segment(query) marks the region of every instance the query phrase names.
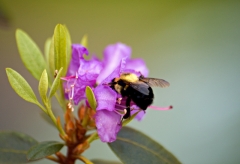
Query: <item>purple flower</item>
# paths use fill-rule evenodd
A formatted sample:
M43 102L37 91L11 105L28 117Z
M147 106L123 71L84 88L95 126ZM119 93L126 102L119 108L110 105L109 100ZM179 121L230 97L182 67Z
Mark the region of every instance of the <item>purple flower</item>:
M86 98L85 95L85 90L86 86L94 87L97 78L99 74L102 69L102 62L96 57L92 57L92 59L90 60L85 60L83 57L84 54L88 55L88 51L86 48L79 44L73 44L72 47L72 59L69 66L67 74L66 73L67 77L61 79L67 81L64 86L66 94L66 97L73 100L76 105L82 100Z
M107 78L103 80L101 84L97 86L94 90L94 92L96 99L98 105L97 106L95 120L96 125L98 133L99 136L102 142L112 142L116 140L116 138L117 134L121 127L121 120L124 114L126 114L126 107L125 98L118 102L116 98L121 98L121 95L120 95L107 85L113 78L118 77L119 77L121 73L125 72L126 62L127 58L123 58L119 64L115 69ZM139 110L139 109L132 101L132 105L136 107L134 109ZM128 71L132 72L136 72L133 70L128 70Z
M122 114L118 113L115 107L116 106L118 94L112 89L107 85L101 84L94 89L94 94L97 102L97 106L95 118L96 127L97 127L98 134L102 142L112 142L116 140L116 138L117 134L121 127L121 122ZM120 64L119 67L114 71L112 73L109 77L103 80L103 83L107 84L108 83L115 77L119 76L119 74Z
M67 77L63 78L66 82L65 85L65 89L67 93L68 98L73 100L75 104L78 104L80 100L86 99L85 94L85 90L86 86L90 86L92 88L96 98L97 103L97 107L95 117L95 121L98 134L102 142L112 142L116 140L117 134L122 127L121 122L122 117L126 114L126 97L122 98L120 94L119 94L107 85L109 83L115 78L120 76L123 73L133 73L140 77L140 75L147 76L148 74L148 70L145 63L142 59L130 59L131 53L131 47L121 43L117 43L107 46L104 51L104 57L102 61L93 56L91 60L85 60L83 57L84 54L88 55L88 52L86 48L78 44L74 44L72 47L72 59L68 68ZM140 110L138 106L131 101L131 115ZM136 117L137 120L141 120L145 114L145 111L140 111ZM100 84L95 88L94 87L96 83Z

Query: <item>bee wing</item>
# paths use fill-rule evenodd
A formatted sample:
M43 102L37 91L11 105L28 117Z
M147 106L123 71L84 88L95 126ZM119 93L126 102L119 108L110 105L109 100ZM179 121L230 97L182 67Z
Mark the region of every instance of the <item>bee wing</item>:
M160 87L164 88L165 87L169 87L170 85L170 83L162 79L152 78L148 78L140 77L139 80L140 80L148 84L150 85L148 86L155 87Z
M149 88L148 90L149 86L149 85L143 82L139 81L132 83L130 83L130 85L131 87L136 90L143 94L148 95L149 95Z

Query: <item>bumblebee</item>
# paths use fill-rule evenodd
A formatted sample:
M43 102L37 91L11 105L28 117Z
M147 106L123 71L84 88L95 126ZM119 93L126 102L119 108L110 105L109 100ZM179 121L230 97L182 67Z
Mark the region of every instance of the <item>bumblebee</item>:
M112 79L112 81L113 82L109 83L109 86L118 93L122 95L122 97L126 97L126 114L122 117L125 119L129 118L130 116L131 109L130 108L131 101L133 101L140 109L145 110L153 103L154 96L153 91L151 87L168 87L170 84L166 81L162 79L152 78L146 78L142 75L139 77L136 75L132 73L124 73L120 75L120 77Z

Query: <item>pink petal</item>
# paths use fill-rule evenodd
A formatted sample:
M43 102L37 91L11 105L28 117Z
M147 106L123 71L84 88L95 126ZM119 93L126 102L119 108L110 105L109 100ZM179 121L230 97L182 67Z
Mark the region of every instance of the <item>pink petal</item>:
M88 55L88 50L86 48L79 44L72 44L72 58L70 62L66 76L75 75L76 71L77 72L80 65L80 59L82 59L84 54Z
M123 58L130 58L131 52L131 48L128 46L124 44L120 43L118 43L110 45L105 48L104 53L103 66L104 66L98 78L97 79L97 83L100 83L105 79L118 67L121 62Z
M114 111L115 109L116 100L117 96L117 93L108 86L104 85L100 85L98 86L94 89L94 92L97 103L97 110L96 108L97 112L99 110L103 110Z
M126 61L126 65L125 69L130 69L140 73L144 76L146 77L148 76L148 72L149 72L147 67L144 61L145 60L139 59L129 59Z
M97 111L95 117L96 125L99 137L102 142L112 142L116 140L116 137L118 132L121 128L121 116L118 114L117 113L106 110L99 110L101 111Z

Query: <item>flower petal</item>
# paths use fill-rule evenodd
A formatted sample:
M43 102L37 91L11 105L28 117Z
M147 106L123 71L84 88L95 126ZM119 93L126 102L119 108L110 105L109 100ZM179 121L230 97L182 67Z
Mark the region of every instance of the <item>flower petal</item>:
M121 116L118 114L117 113L106 110L99 110L101 111L97 111L95 116L95 120L98 133L99 136L102 142L112 142L116 140L116 137L118 132L121 128Z
M101 61L96 57L95 56L90 60L80 59L80 65L78 71L78 76L82 79L80 80L87 81L92 81L96 82L96 80L99 74L102 69L103 66Z
M103 110L114 111L115 109L116 100L117 96L117 93L108 86L104 85L100 85L98 86L94 89L94 92L97 103L97 107L96 109L97 111L99 110Z
M141 110L135 117L135 118L137 121L141 121L144 117L146 113L146 111L139 109L135 109L131 111L131 115L132 115L139 111L140 110Z
M149 72L147 67L144 61L145 60L139 59L128 59L126 62L126 66L125 68L126 70L129 69L133 70L137 72L140 72L143 76L147 77L148 76L148 72Z
M74 87L74 93L73 100L75 105L76 105L82 100L86 99L85 91L86 87L86 86L93 87L95 83L96 82L90 81L82 81L81 78L78 78L76 83Z
M75 104L77 105L80 101L86 98L85 93L86 86L93 88L96 83L96 80L102 67L102 63L101 62L98 58L94 57L90 60L80 59L80 66L78 70L78 75L77 73L78 78L77 82L75 86L74 97L73 99Z
M110 82L115 78L120 76L120 75L123 71L125 67L126 63L126 58L122 58L121 62L120 63L116 68L116 69L111 72L108 77L107 77L100 83L102 84L106 84Z
M72 58L70 62L66 76L75 75L76 71L77 72L80 65L80 59L82 59L84 54L88 55L88 50L86 48L79 44L72 44Z
M98 78L97 79L97 83L100 83L105 79L118 67L121 62L122 59L125 58L130 58L131 52L131 48L128 46L124 44L120 43L115 43L117 44L113 44L106 47L104 51L104 55L103 66L104 66Z

